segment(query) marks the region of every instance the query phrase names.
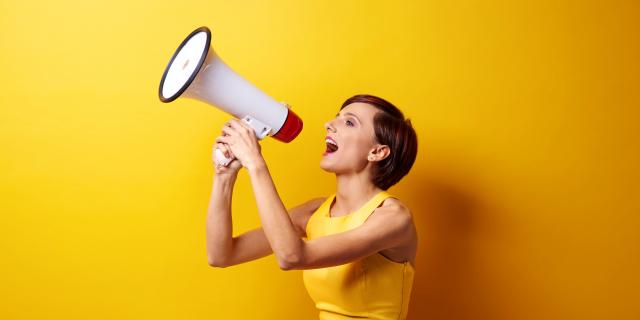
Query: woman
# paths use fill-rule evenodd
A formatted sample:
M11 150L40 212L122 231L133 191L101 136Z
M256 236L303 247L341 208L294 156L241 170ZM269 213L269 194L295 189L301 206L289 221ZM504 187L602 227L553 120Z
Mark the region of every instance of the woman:
M227 166L216 168L207 220L207 247L209 264L216 267L227 267L263 257L273 252L282 270L302 269L304 283L319 312L320 319L338 319L354 317L373 319L405 319L413 281L417 246L417 234L410 210L385 191L409 172L417 154L417 138L409 120L394 105L383 99L369 95L356 95L345 101L335 119L326 123L326 150L320 163L321 168L336 175L337 186L335 194L325 198L316 198L289 209L285 208L277 192L261 153L261 148L251 128L240 121L232 120L225 125L220 136L216 138L216 144L225 154L237 158ZM241 166L248 170L263 227L232 238L231 200L234 182Z

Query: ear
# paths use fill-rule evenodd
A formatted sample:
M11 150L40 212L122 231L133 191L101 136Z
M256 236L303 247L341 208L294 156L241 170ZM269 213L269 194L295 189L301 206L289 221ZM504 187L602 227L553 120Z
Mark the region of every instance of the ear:
M372 162L377 162L383 160L389 156L390 154L390 149L387 145L383 145L377 144L369 151L368 156L368 160Z

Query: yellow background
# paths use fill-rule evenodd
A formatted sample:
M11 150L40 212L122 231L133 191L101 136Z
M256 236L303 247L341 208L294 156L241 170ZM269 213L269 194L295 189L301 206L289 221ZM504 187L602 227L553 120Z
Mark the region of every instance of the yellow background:
M204 223L212 182L211 147L228 115L205 104L183 99L164 105L156 98L159 79L173 51L187 34L203 24L212 28L214 48L231 67L277 100L287 101L304 120L305 130L289 145L267 138L262 150L286 206L334 192L334 177L319 169L324 133L322 125L335 114L343 100L356 93L373 93L396 103L412 120L419 136L419 157L410 175L391 190L413 210L420 237L416 279L408 319L640 319L639 279L640 175L639 4L635 1L314 1L236 1L16 1L1 0L0 13L0 319L313 319L317 313L303 286L300 271L280 271L273 256L222 270L207 266ZM246 173L240 173L233 203L235 235L261 225Z

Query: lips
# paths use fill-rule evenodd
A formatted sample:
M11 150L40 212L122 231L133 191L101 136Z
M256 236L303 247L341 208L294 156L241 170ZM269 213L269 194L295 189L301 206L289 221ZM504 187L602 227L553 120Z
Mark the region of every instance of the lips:
M338 150L338 145L334 139L328 136L325 138L326 148L325 154L326 153L332 153Z

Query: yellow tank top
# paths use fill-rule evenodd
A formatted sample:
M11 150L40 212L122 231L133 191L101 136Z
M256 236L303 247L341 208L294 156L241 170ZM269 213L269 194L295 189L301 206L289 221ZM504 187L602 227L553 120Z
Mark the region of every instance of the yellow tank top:
M319 319L324 320L360 318L365 319L406 319L409 301L415 271L409 261L401 263L390 260L379 253L376 253L367 257L341 265L324 268L302 270L304 285L319 311ZM336 194L329 197L312 215L309 219L306 228L308 240L349 230L360 226L379 205L387 198L392 197L387 191L382 191L373 197L358 210L347 215L336 217L330 217L329 210Z

